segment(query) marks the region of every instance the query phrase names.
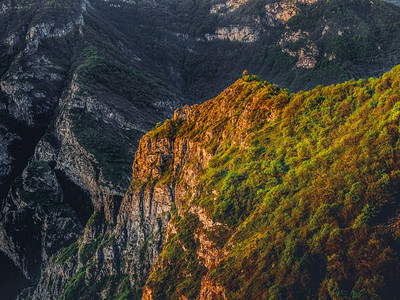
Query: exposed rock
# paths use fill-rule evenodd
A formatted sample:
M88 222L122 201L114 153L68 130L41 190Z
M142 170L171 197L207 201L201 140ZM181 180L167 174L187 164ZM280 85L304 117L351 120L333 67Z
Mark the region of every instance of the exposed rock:
M133 166L133 181L121 204L108 202L106 213L110 226L115 222L115 214L119 211L115 225L104 231L95 225L87 226L82 240L79 244L81 248L93 243L100 237L104 246L100 246L96 251L96 255L90 260L93 266L85 276L86 280L94 284L116 274L129 275L131 284L139 290L145 283L152 266L157 260L164 244L168 225L171 215L171 206L174 202L179 206L184 204L187 197L187 186L196 186L196 177L208 163L211 156L195 142L184 139L171 140L167 138L156 139L145 136L140 142ZM186 182L178 185L161 183L164 176L170 172L169 166ZM61 282L64 275L52 272L52 267L46 271L51 277L51 282ZM84 266L79 259L74 265L75 275ZM43 278L38 286L42 289L49 282L48 278ZM195 169L186 167L193 160L199 161ZM208 227L210 222L204 214L202 220ZM104 298L107 292L103 290L97 293ZM38 289L33 295L40 295Z
M265 5L266 15L266 20L268 25L274 27L280 24L284 24L295 15L297 14L298 10L296 3L296 2L288 0L284 0L286 1L275 2L270 4Z
M285 24L294 16L300 12L300 5L310 5L315 3L320 0L298 0L300 1L282 0L284 1L279 1L267 4L265 7L266 12L267 24L270 26L274 27L278 25Z
M300 30L294 31L288 31L284 33L284 34L279 41L279 45L283 47L289 43L293 43L298 41L302 39L306 39L309 35L309 32L305 31L303 31L299 29Z
M211 41L217 39L221 40L225 40L236 41L246 43L252 43L258 40L259 36L259 33L251 27L247 26L232 25L228 27L217 28L215 34L206 34L205 36L206 40Z
M284 33L279 42L283 52L287 53L292 57L298 56L298 60L296 63L296 67L300 68L309 69L315 67L319 53L318 49L315 43L312 42L309 37L310 33L306 31L299 30L297 31L288 31ZM290 49L291 44L302 40L306 47L301 48L295 52Z
M237 9L241 6L247 3L250 0L228 0L226 3L228 7L230 7L232 11L236 10Z
M228 299L225 294L225 288L218 284L212 281L209 277L205 276L202 280L200 293L198 299L206 300L219 299L224 299L224 300Z
M307 45L307 46L308 47L300 49L298 53L298 61L295 65L299 68L304 68L308 69L312 68L316 65L317 59L316 61L316 57L319 53L319 52L315 44Z
M236 10L240 7L248 2L250 0L229 0L225 3L222 3L213 5L210 10L210 13L213 14L225 15L228 13L230 13Z
M10 153L9 150L10 145L19 137L14 134L13 134L6 132L3 133L0 126L0 185L3 184L3 180L10 174L13 168L13 164L14 159Z
M41 261L46 265L48 260L60 247L69 243L77 238L81 232L81 227L80 223L72 209L64 203L61 187L59 185L54 171L44 162L32 162L24 171L21 177L14 183L8 196L2 207L2 215L0 219L0 250L8 255L13 261L23 272L26 278L33 280L40 269ZM40 256L36 256L39 252Z
M329 61L335 60L337 56L334 54L328 54L326 53L325 52L324 57L327 57Z
M194 236L199 245L197 252L197 254L201 262L207 269L211 270L211 268L217 265L220 260L219 258L220 252L218 248L215 244L215 243L211 241L207 238L205 234L198 234L200 235L195 234Z

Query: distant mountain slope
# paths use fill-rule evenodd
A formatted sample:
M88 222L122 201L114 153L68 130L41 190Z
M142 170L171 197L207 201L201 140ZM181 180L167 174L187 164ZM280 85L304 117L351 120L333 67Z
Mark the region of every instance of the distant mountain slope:
M205 100L216 95L216 91L221 90L233 81L245 69L281 86L294 90L307 89L320 84L338 83L351 78L378 76L400 62L398 49L399 39L399 23L400 9L381 1L285 1L252 0L244 1L217 1L203 0L195 2L189 1L142 1L130 2L115 0L111 1L96 1L92 4L102 12L123 32L128 36L135 36L135 44L145 46L149 55L158 63L191 101Z

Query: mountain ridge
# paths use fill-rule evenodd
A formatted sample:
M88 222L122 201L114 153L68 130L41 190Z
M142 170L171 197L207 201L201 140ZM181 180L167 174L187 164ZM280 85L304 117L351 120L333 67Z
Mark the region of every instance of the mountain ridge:
M256 298L300 298L305 296L325 298L374 297L380 299L395 299L400 292L397 287L398 251L397 225L391 221L399 204L397 189L399 185L399 171L395 162L398 155L399 90L400 66L378 79L352 81L291 94L252 75L243 77L217 97L202 104L176 109L174 117L145 135L140 142L133 166L133 181L120 206L116 206L117 217L110 219L111 213L98 211L92 216L74 252L62 252L52 258L53 270L48 278L44 276L33 299L40 299L46 290L59 289L51 282L58 282L59 269L73 270L63 290L53 294L53 298L70 299L79 294L82 299L89 299L98 293L107 298L177 299ZM107 281L107 273L120 279ZM144 284L143 295L139 291Z
M209 129L199 131L204 136L193 135L214 154L195 186L188 185L183 203L175 199L178 210L171 219L163 251L146 284L144 299L165 299L183 297L201 299L232 298L236 299L277 297L298 299L305 296L325 298L372 297L386 299L395 298L398 293L393 277L398 267L397 256L397 236L393 235L389 219L394 216L398 203L396 166L397 148L396 114L398 99L399 66L379 79L361 80L289 95L250 76L235 84L238 89L230 88L213 101L217 102L225 97L235 99L231 105L239 105L241 112L224 121L225 115L218 112L219 104L214 105L217 117L206 103L188 113L183 122L175 128L167 123L151 134L156 140L171 133L176 141L198 130L197 122L190 123L191 116ZM167 181L176 186L184 184L178 167L175 172L166 171ZM206 135L212 135L209 143L219 136L225 137L219 143L208 145ZM318 133L308 133L313 127L328 139L318 141ZM249 132L244 142L239 134L242 130ZM313 157L313 140L318 154ZM295 123L284 115L300 119ZM325 131L339 132L345 130L336 136ZM370 179L364 179L363 171L370 175ZM370 160L370 170L364 162ZM381 278L377 282L368 276ZM330 126L329 115L335 126ZM332 103L339 109L332 110ZM274 130L279 134L273 139ZM380 124L372 127L371 122ZM307 181L311 188L307 190Z

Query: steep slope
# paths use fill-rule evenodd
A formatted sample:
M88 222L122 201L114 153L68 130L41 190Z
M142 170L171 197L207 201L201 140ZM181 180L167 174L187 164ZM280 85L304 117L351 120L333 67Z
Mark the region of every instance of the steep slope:
M2 54L1 59L1 129L0 133L1 147L0 195L1 199L0 230L0 250L8 257L1 263L16 265L30 285L35 283L52 255L61 248L75 242L82 233L87 222L95 207L103 206L107 197L123 195L129 185L131 173L130 166L139 138L157 122L169 117L180 102L180 92L169 84L151 74L133 58L134 54L125 49L122 41L124 37L103 21L101 15L85 1L50 2L46 1L10 1L2 4L1 19ZM4 297L8 297L7 285L4 281ZM14 300L16 295L14 289L9 296ZM154 66L142 59L150 69Z
M39 274L41 258L53 253L61 247L68 244L69 239L77 238L76 218L69 207L62 204L60 187L56 182L54 173L45 166L34 165L23 171L34 152L34 148L43 134L57 106L68 70L70 54L65 51L59 53L45 46L46 41L58 40L65 46L74 34L82 25L82 14L85 9L84 3L64 3L57 9L43 1L3 1L1 5L1 65L0 69L1 83L1 153L1 185L0 248L7 258L2 260L1 268L5 270L9 264L14 264L23 275L14 273L17 268L9 268L11 277L2 277L2 297L14 299L17 292L13 287L21 284L17 282L9 282L9 278L13 280L22 278L21 283L25 284ZM48 231L43 229L43 237L38 232L41 225L49 230L60 229L70 222L70 229L59 231L66 236L55 236L53 231L52 235L47 241ZM41 200L46 205L54 202L59 208L37 205ZM47 242L46 251L41 251L41 245ZM10 190L11 184L18 175L19 178ZM58 18L51 13L54 9L58 12ZM8 193L8 200L4 199Z
M177 109L174 117L141 138L133 166L133 180L119 207L111 205L92 216L84 236L78 243L54 256L33 298L72 299L78 295L82 298L124 299L139 298L144 284L142 299L257 299L264 298L301 299L305 297L327 299L397 299L400 293L398 286L399 262L398 219L400 171L398 166L399 144L400 66L380 78L347 82L334 86L318 87L310 91L291 94L253 76L244 76L216 98L199 105ZM61 289L55 282L66 284Z
M171 166L155 184L169 184L184 193L175 192L176 209L168 226L166 243L146 285L144 299L175 299L179 297L206 299L227 298L241 299L264 298L301 299L305 297L329 299L357 298L398 299L399 246L396 223L392 221L399 206L399 170L397 162L399 153L399 93L400 67L396 68L379 79L353 81L291 95L252 76L244 77L215 99L177 114L175 118L147 135L153 144L166 139L178 146L183 140L198 143L211 158L205 170L188 182L184 175L196 168L197 161L188 159L184 168L180 168L175 156L164 164Z

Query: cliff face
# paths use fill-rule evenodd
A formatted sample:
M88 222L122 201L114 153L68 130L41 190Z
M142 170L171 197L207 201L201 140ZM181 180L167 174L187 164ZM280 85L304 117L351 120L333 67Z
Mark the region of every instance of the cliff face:
M28 3L24 1L9 1L2 3L1 25L2 53L0 77L1 99L1 128L2 150L0 184L1 182L1 199L0 234L1 238L0 249L19 269L27 280L34 281L38 276L42 265L46 265L49 258L59 249L77 238L82 226L70 206L65 204L65 198L55 173L47 164L39 161L27 165L28 160L33 154L36 143L44 132L58 104L58 100L62 92L69 65L68 59L70 55L64 52L65 56L56 54L45 47L46 42L55 39L66 41L83 26L82 14L87 10L85 2L65 3L64 12L57 17L50 15L34 18L26 17L26 10L37 9L44 3ZM7 298L16 292L12 288L19 283L5 281L2 285L2 294ZM44 12L51 8L42 6ZM10 278L14 278L12 273Z
M196 187L196 176L206 167L211 155L196 143L187 139L177 140L165 137L156 140L146 136L141 139L133 167L133 181L123 199L108 199L108 203L91 217L86 227L82 238L78 240L75 251L69 252L67 257L62 260L63 252L53 258L49 266L42 275L37 289L31 294L34 299L51 298L73 299L77 294L83 299L98 297L106 299L123 295L127 297L139 297L152 267L157 260L163 248L165 242L168 225L172 214L171 207L179 207L184 204L184 200L188 195L188 186ZM181 173L183 183L176 184L169 181L165 176L171 176L171 172L176 174ZM194 169L187 166L194 161L198 161ZM67 271L60 272L60 268ZM70 282L75 282L71 287Z
M244 80L240 80L216 98L205 103L200 106L185 107L176 111L173 119L167 122L161 127L146 135L158 140L162 137L167 136L174 139L179 148L187 149L187 153L183 159L179 157L178 164L174 163L174 168L170 168L168 176L164 181L171 182L175 187L175 203L172 217L165 234L165 242L163 246L163 250L154 266L144 289L142 299L163 299L167 298L196 299L227 299L226 288L211 278L210 274L220 263L229 252L221 246L226 242L227 236L233 236L235 232L235 227L214 217L210 213L198 199L209 197L215 201L221 197L217 185L209 190L205 188L204 174L212 167L209 163L230 147L244 149L249 148L247 132L256 121L261 124L276 120L280 116L281 109L288 99L287 92L271 86L266 87L263 92L257 91L262 85L255 85L249 84ZM274 95L280 100L269 104L264 103L260 96L266 97ZM139 150L134 165L138 163L137 157L141 155ZM186 147L186 144L195 146Z
M132 232L145 234L136 240L153 266L143 290L142 299L192 299L265 298L272 297L295 298L307 296L334 297L338 295L362 295L385 299L395 299L400 292L393 278L399 268L397 246L395 209L399 204L397 189L399 184L398 167L395 162L398 155L398 92L399 72L398 67L379 79L361 80L290 95L285 91L250 76L243 78L216 98L198 106L176 110L174 118L149 133L141 140L133 168L133 181L120 209L118 223L137 224L131 228ZM137 266L141 264L140 258L133 266L121 271L129 275L135 288L139 288L150 269L146 266L141 267L143 278L137 277ZM158 227L153 223L158 213ZM148 217L140 225L143 215ZM371 281L378 276L379 282Z
M123 37L101 32L97 12L85 1L64 1L57 3L42 1L31 3L24 1L3 2L0 21L3 30L1 34L0 88L0 138L1 142L0 183L1 212L0 217L0 249L7 259L1 264L15 264L21 274L13 274L1 284L1 293L7 299L14 299L23 285L36 285L42 273L48 266L50 257L62 248L74 244L83 233L86 224L93 211L122 197L129 186L131 174L130 165L140 136L156 123L171 115L180 102L180 93L167 83L154 77L130 60L130 55L120 49L114 49L112 43L98 51L99 40ZM114 54L113 59L105 59L110 53ZM18 277L22 284L12 281Z

